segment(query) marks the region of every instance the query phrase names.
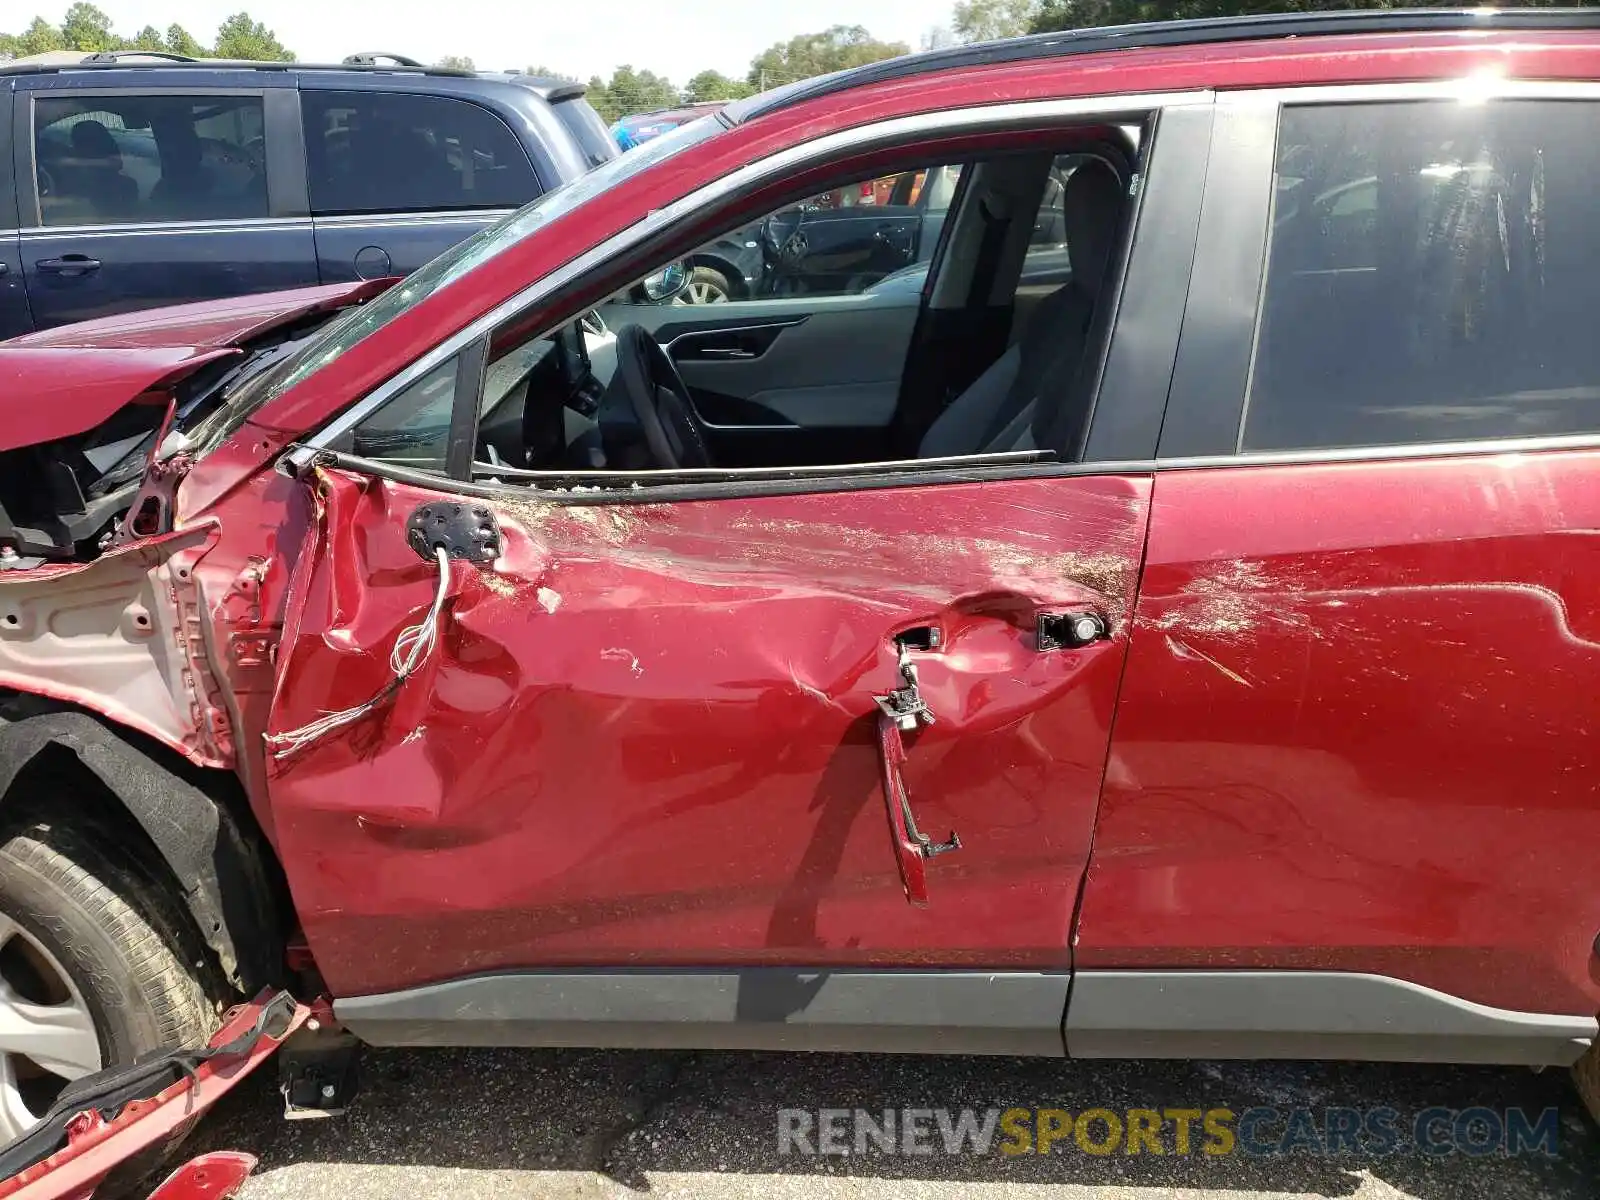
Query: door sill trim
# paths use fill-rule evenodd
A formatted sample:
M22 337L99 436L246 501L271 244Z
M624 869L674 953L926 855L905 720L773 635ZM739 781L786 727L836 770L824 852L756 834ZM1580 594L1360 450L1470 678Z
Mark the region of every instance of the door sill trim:
M371 1044L417 1046L553 1046L954 1053L1062 1057L1061 1023L1070 983L1068 972L984 971L873 971L781 968L711 969L549 970L485 974L384 994L336 1000L334 1014L353 1032Z
M1067 1050L1074 1058L1293 1059L1569 1066L1586 1051L1598 1032L1595 1016L1529 1013L1495 1008L1391 977L1363 973L1303 971L1107 970L1079 970L1074 977L1066 1025Z

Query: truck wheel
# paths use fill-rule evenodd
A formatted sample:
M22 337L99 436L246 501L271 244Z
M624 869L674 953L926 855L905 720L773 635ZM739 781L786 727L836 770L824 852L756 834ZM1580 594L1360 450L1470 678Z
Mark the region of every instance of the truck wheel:
M683 304L696 305L722 303L729 301L732 295L732 289L726 276L716 269L705 266L697 266L692 269L689 281L680 298Z
M67 1082L110 1064L127 1063L156 1048L204 1045L221 1021L202 984L203 960L197 952L182 950L181 921L160 889L89 842L86 836L43 820L29 820L0 831L0 1145L19 1135L43 1117Z
M1600 1123L1600 1039L1596 1041L1571 1069L1575 1086L1591 1117L1596 1123Z

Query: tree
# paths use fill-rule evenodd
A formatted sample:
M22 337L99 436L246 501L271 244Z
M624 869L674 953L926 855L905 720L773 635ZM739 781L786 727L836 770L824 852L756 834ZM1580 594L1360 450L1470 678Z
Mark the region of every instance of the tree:
M437 67L471 72L476 69L472 58L468 56L446 55L438 60Z
M545 66L530 66L524 68L520 73L524 75L577 82L577 77Z
M166 48L171 53L197 58L207 56L208 52L188 31L178 24L174 23L168 27L164 37Z
M262 23L254 20L245 12L241 11L225 19L219 28L215 49L215 57L260 61L293 61L295 56L278 41L272 31Z
M12 52L19 57L66 49L66 44L61 30L45 21L42 17L36 16L24 32L13 39Z
M705 70L691 78L685 88L685 98L692 102L729 101L743 98L751 94L751 89L745 81L734 80L714 70Z
M151 25L146 25L132 39L131 48L140 50L165 51L167 47L159 30Z
M670 81L647 70L637 71L630 65L617 66L608 82L594 76L589 82L588 100L606 120L613 121L632 114L674 107L683 101L680 92Z
M784 43L777 43L753 59L746 81L753 87L763 89L909 53L909 46L902 42L885 42L873 39L863 26L836 25L823 32L797 36Z
M1040 8L1039 0L957 0L951 20L957 36L963 42L980 42L1021 35L1029 31Z
M86 52L98 52L119 48L122 43L112 32L110 17L92 4L80 0L68 9L61 28L62 39L66 48Z

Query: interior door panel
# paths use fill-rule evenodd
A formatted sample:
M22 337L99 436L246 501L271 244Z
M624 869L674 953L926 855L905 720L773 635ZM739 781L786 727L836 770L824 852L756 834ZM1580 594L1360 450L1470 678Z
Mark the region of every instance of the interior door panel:
M668 349L710 431L714 451L739 464L844 462L879 456L893 418L908 349L920 304L920 294L880 296L870 294L745 301L699 307L614 305L604 312L609 324L645 324Z

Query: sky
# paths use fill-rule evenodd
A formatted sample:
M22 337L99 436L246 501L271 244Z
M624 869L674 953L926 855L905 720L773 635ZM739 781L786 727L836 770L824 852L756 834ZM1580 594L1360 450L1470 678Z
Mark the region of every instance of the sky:
M224 17L243 8L266 25L303 61L336 61L355 51L390 51L430 63L448 54L469 56L479 69L506 69L542 65L585 79L625 63L662 74L680 85L703 68L742 78L752 58L773 43L838 24L863 24L877 39L906 41L914 50L928 28L948 23L953 0L658 0L380 0L95 0L119 33L129 35L148 23L162 30L175 21L207 43ZM0 29L23 28L36 11L58 23L71 0L0 0Z

